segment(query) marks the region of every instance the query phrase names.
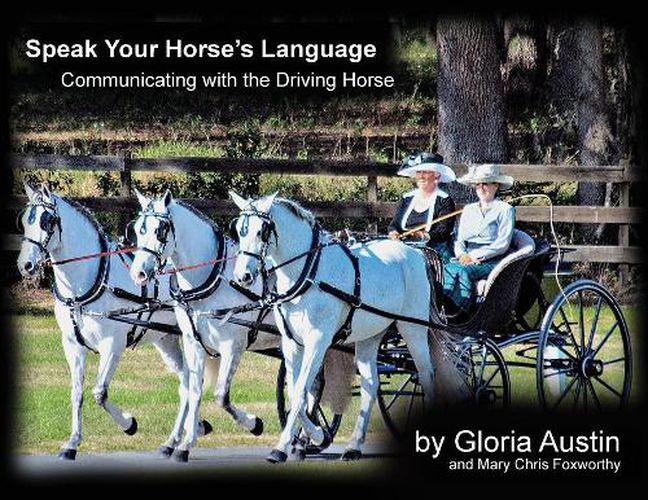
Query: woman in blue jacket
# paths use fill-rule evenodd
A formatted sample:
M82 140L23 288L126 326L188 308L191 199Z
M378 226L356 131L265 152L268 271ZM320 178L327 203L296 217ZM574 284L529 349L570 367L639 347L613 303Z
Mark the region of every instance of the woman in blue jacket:
M496 198L498 192L511 189L514 181L512 177L502 174L498 165L486 165L472 166L468 173L457 181L463 184L474 186L479 201L465 206L462 212L454 245L454 256L444 268L444 295L457 309L451 312L468 313L473 303L474 282L487 277L492 270L508 251L512 239L515 222L515 209L507 203Z

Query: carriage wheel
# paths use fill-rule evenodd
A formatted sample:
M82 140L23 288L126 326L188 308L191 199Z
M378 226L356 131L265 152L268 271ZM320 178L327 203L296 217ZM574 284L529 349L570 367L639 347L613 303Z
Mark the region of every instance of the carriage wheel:
M342 415L333 413L320 405L320 401L323 390L323 379L322 372L319 373L314 383L316 399L314 412L308 415L315 423L327 431L333 440L341 424ZM278 370L276 391L277 401L277 410L280 424L283 430L286 423L289 410L289 402L287 397L286 384L286 373L285 362L283 359ZM305 452L315 454L324 450L316 446L308 445Z
M489 339L481 340L469 338L454 344L454 349L456 353L455 366L463 373L466 385L469 390L468 398L465 403L484 409L499 409L506 408L510 405L511 391L509 371L502 353L500 349L495 342Z
M424 417L423 393L415 366L407 347L402 338L395 329L390 329L383 339L378 354L378 366L379 386L377 396L377 403L385 424L393 436L398 439L410 426L420 421Z
M629 333L622 311L613 296L601 284L588 280L580 280L566 287L563 293L557 295L547 312L543 321L538 347L537 368L537 385L541 404L551 411L574 410L592 410L601 412L621 408L627 403L630 393L632 374L632 357Z
M520 296L515 310L516 318L513 326L517 333L523 333L538 330L547 309L548 305L542 289L541 278L529 271L524 276L520 289Z
M501 351L493 341L468 338L459 342L447 342L448 354L455 366L463 376L463 384L464 398L453 403L464 406L477 406L481 408L504 408L510 405L510 382L508 369ZM380 362L379 367L380 386L378 392L378 405L384 420L389 430L397 439L402 437L406 430L424 418L423 392L412 360L403 341L391 339L383 344L382 351L386 359L392 358L393 362Z

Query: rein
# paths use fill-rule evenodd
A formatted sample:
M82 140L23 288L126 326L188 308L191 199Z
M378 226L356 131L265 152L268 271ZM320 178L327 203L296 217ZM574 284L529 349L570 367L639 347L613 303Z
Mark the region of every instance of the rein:
M233 256L222 258L216 258L201 262L191 265L182 266L173 268L169 268L158 271L158 274L171 274L194 269L227 261L235 259L238 256L234 255Z
M107 256L124 254L125 253L131 253L138 248L136 247L127 247L112 251L106 251L90 254L74 257L58 261L53 261L49 260L44 264L51 266L64 265L69 263L92 259L93 258L103 257Z

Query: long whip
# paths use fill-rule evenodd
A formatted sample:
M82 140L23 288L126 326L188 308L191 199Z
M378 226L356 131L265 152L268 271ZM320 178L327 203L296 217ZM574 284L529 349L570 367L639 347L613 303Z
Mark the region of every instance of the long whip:
M547 200L549 204L550 214L550 220L549 220L551 232L554 240L557 253L556 264L554 270L554 276L558 287L566 302L569 303L562 287L558 276L559 266L561 258L561 249L558 238L555 231L554 222L553 204L551 199L548 195L539 193L537 194L531 194L523 195L508 199L507 202L510 203L524 199L533 198L542 198ZM410 229L399 235L400 240L418 231L425 230L428 225L429 224L425 223ZM456 216L462 213L463 208L440 217L431 221L430 226L435 224Z

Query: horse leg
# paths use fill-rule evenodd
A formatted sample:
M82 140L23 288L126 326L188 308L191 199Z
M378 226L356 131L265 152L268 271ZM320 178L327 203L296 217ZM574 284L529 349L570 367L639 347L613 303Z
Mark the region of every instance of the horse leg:
M424 409L431 409L434 402L435 394L434 388L435 372L432 360L428 338L428 331L427 327L402 321L397 322L397 328L406 343L415 365L418 373L418 379L422 387L424 398Z
M230 388L233 376L236 372L246 346L240 339L233 338L229 341L219 343L219 350L221 357L217 386L214 394L216 404L227 412L234 420L238 424L256 436L262 435L263 429L263 421L254 415L245 412L236 408L230 401Z
M178 376L179 382L178 392L179 398L179 406L178 411L172 431L168 438L159 449L160 454L165 457L170 457L181 439L183 429L188 407L188 371L184 369L182 350L180 344L176 338L169 335L152 342L160 354L166 366Z
M190 448L193 447L198 436L198 418L202 393L202 386L206 353L201 345L193 336L193 334L185 334L183 337L185 370L188 372L188 403L186 416L184 424L185 435L183 439L173 455L174 459L179 462L188 462Z
M97 377L94 387L92 391L95 402L107 412L110 416L122 429L127 435L134 435L137 430L137 420L131 415L122 411L119 407L108 401L108 389L109 385L119 361L125 347L124 343L118 343L112 339L107 339L99 345L99 351L100 359Z
M314 329L304 336L313 342L305 346L298 377L294 385L291 397L291 407L286 424L281 434L277 447L273 449L267 459L272 463L283 462L287 459L287 451L293 439L296 422L299 416L305 432L317 446L323 446L330 437L324 435L322 428L316 425L308 418L306 405L307 395L321 367L328 344L324 343L324 335Z
M75 340L71 339L64 335L63 340L64 353L70 370L71 382L72 428L70 438L62 447L58 455L60 459L74 460L76 457L77 449L82 440L82 419L83 389L87 349L78 344Z
M382 334L356 343L356 363L361 379L361 406L351 439L341 459L346 461L359 459L362 455L362 450L369 424L372 409L376 398L379 385L379 380L377 366L377 354L382 338Z

